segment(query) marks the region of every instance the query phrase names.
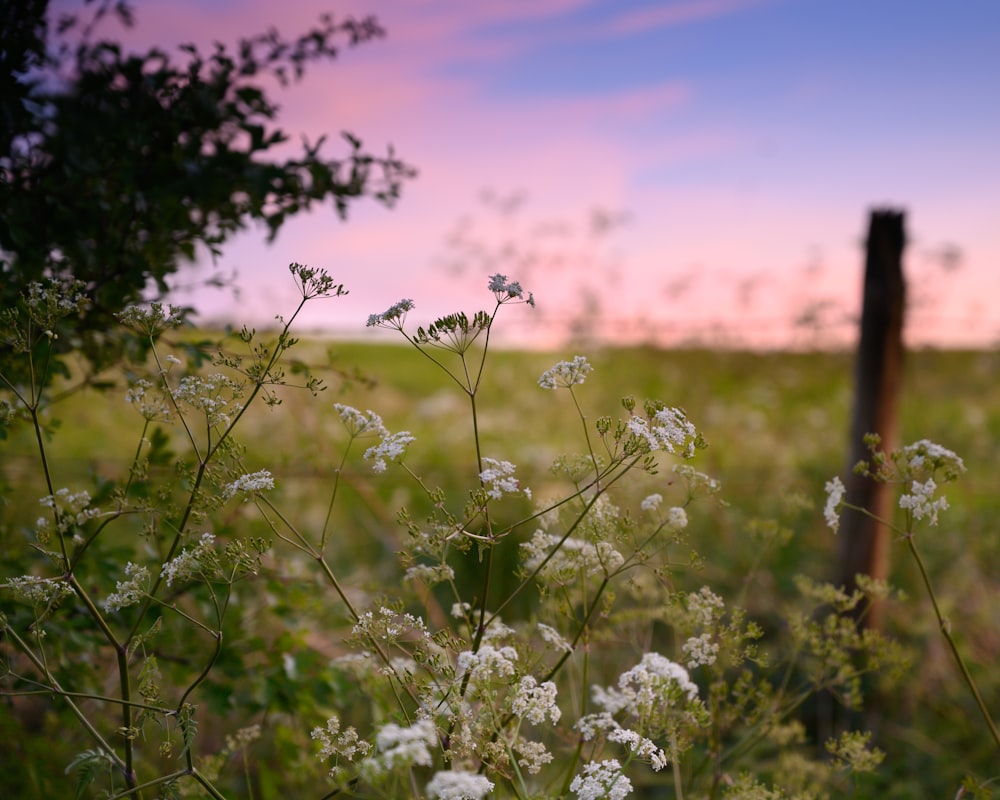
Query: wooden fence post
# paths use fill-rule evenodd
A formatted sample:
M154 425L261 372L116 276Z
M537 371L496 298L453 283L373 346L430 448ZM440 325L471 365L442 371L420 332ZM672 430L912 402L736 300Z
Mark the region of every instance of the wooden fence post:
M855 370L855 394L844 500L887 520L893 513L891 488L854 474L854 464L871 456L863 440L866 433L878 433L886 453L897 446L898 432L897 411L902 375L903 349L902 336L905 290L901 259L905 244L904 213L887 210L874 210L871 214L867 245L860 337ZM845 510L841 518L837 583L851 592L856 586L855 576L861 574L884 580L888 574L889 530L861 513ZM877 628L881 626L881 609L876 605L863 620L864 627Z

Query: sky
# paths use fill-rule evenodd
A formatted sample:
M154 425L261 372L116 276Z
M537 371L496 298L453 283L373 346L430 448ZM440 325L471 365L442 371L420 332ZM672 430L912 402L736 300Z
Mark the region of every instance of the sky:
M302 33L326 10L335 16L376 14L388 36L341 52L336 62L312 66L301 83L276 93L282 128L296 140L329 135L326 155L344 154L338 134L350 130L375 154L389 147L419 172L392 210L367 200L354 205L344 223L327 207L291 220L270 247L257 229L233 239L216 265L205 262L182 278L236 273L239 292L198 289L177 295L198 305L204 318L263 324L294 307L296 295L286 266L293 261L327 269L351 294L311 306L303 325L364 338L366 318L405 297L414 300L413 325L453 311L489 308L488 275L501 271L535 294L537 309L507 307L497 329L511 344L549 346L573 332L627 342L700 342L757 347L841 344L855 337L868 217L873 208L905 211L908 245L903 259L910 300L906 337L913 345L990 345L1000 339L1000 3L991 0L694 0L349 0L141 0L129 40L139 44L231 42L275 25L286 37Z

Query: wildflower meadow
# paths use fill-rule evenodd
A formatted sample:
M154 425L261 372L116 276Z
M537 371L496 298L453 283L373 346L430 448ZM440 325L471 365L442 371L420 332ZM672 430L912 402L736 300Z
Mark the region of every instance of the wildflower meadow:
M959 419L915 419L913 437L892 453L871 437L871 458L855 468L898 489L897 513L889 521L899 585L861 578L853 594L825 581L844 502L843 425L821 404L781 415L780 426L764 429L760 391L690 394L710 360L698 355L647 396L657 361L647 353L640 369L621 368L635 353L512 354L495 348L493 330L532 312L536 297L507 275L484 276L484 309L412 325L420 299L400 299L366 321L399 337L397 348L329 346L298 340L295 321L306 303L333 302L348 290L320 269L291 265L301 301L265 333L245 327L213 336L186 326L183 310L161 304L119 309L113 331L126 359L95 375L74 355L74 326L89 302L73 282L38 283L2 315L0 581L0 796L15 798L567 798L689 798L992 797L1000 770L1000 681L993 671L998 583L989 563L1000 553L991 476L977 475L958 447L968 439L989 459L1000 417L989 407ZM876 600L890 606L885 628L864 626L865 610ZM843 414L849 398L841 388L816 392ZM739 474L753 489L729 488L723 474ZM792 361L769 360L775 381Z

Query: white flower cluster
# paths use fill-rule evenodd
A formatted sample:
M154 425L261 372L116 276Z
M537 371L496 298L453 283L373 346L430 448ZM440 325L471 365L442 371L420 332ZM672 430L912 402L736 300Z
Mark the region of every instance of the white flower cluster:
M376 435L380 437L386 436L388 432L380 416L373 411L362 412L357 409L347 405L336 403L334 407L351 436L356 437L371 435Z
M491 276L488 285L488 289L494 293L498 303L503 303L515 299L522 300L533 307L535 303L533 296L530 292L527 298L524 297L524 292L519 282L515 281L508 281L507 276L498 273Z
M82 311L90 305L90 301L86 294L86 283L73 279L49 279L47 284L32 281L28 286L25 298L28 308L34 319L48 323L54 321L53 316L66 316Z
M541 375L538 380L538 385L546 389L567 388L583 383L593 367L584 356L575 356L571 362L565 361L560 361Z
M947 509L949 505L946 497L942 496L935 500L931 499L938 487L933 478L929 478L924 482L913 480L910 488L912 493L902 495L899 500L899 507L909 510L914 519L918 520L928 516L929 525L937 525L939 512Z
M672 454L679 451L685 458L694 454L694 440L696 436L696 429L680 409L667 407L657 411L650 420L635 416L631 417L627 424L628 431L646 444L651 452L661 450Z
M234 401L241 391L241 387L228 377L220 373L216 373L204 376L188 375L181 378L178 385L171 393L177 404L185 404L205 414L208 424L213 427L227 425L232 415L240 412L241 406Z
M698 623L705 627L710 627L721 617L724 610L724 602L722 598L711 591L707 586L703 586L697 593L689 593L686 599L688 611L694 615Z
M373 470L377 473L384 473L387 467L387 461L394 461L400 459L404 454L408 445L415 441L415 437L408 431L402 431L394 434L384 433L382 439L379 444L368 448L364 454L364 458L373 461Z
M698 695L698 687L691 681L687 671L681 666L657 653L646 653L638 665L621 674L616 687L593 686L595 703L612 714L622 711L639 718L648 717L655 709L694 701Z
M361 614L352 630L353 634L359 636L379 642L390 643L394 642L405 636L422 640L426 643L431 641L431 637L424 620L409 613L399 612L384 606L379 608L377 613L371 611L367 611Z
M686 528L688 524L688 519L684 507L674 506L668 509L664 525L670 531L677 532ZM643 499L640 504L640 508L645 511L654 512L659 508L663 500L662 494L654 493Z
M121 323L148 335L153 335L166 328L179 326L183 321L183 309L171 304L166 305L156 302L145 308L138 306L130 306L115 315Z
M168 586L172 586L175 581L179 583L190 579L202 573L209 559L214 559L214 552L212 548L216 537L210 533L203 533L195 547L189 549L185 548L174 558L164 563L160 574Z
M429 749L438 745L437 733L433 722L427 719L423 719L406 728L393 723L385 724L376 735L377 756L366 760L365 766L377 774L399 767L422 766L431 766L433 758Z
M715 663L720 649L719 644L713 641L712 633L704 633L700 635L688 638L682 646L682 651L688 659L686 667L693 670L699 666L709 666Z
M570 784L570 790L576 794L580 800L599 800L603 798L610 800L622 800L631 793L633 788L630 780L624 774L620 764L615 758L598 762L591 762L585 765L580 774L576 775Z
M223 487L222 492L224 498L229 499L238 494L242 494L245 500L258 493L274 489L274 481L270 472L265 469L253 473L245 474Z
M482 684L492 680L509 678L514 675L518 656L517 652L511 645L498 648L491 645L482 645L476 653L470 650L460 652L457 659L459 675L468 674L470 679L473 683Z
M261 723L255 723L239 729L232 735L226 735L226 745L223 752L231 754L244 750L251 744L261 738L262 728Z
M137 379L126 392L125 399L129 404L133 405L143 418L150 421L169 419L171 413L170 408L160 394L153 395L150 391L153 387L149 380L143 379Z
M557 689L555 684L551 681L546 681L540 685L532 675L525 675L519 682L511 703L511 711L517 716L537 725L543 724L547 716L553 724L557 723L561 715L561 711L556 704Z
M645 511L654 511L658 509L663 500L662 494L657 493L653 493L643 499L640 504L640 508Z
M103 603L105 610L109 612L117 611L140 602L145 595L149 581L149 570L144 566L137 565L132 562L128 562L125 568L126 581L116 581L116 591L108 596Z
M6 589L12 593L15 598L36 605L45 605L72 594L72 589L63 578L45 578L29 575L13 577L0 584L0 588Z
M555 759L542 742L530 741L519 735L512 749L522 757L518 759L518 765L524 767L529 774L538 774L544 765L550 763Z
M90 507L91 497L85 489L75 493L64 487L56 491L54 495L48 495L39 499L41 505L56 511L59 519L60 530L65 531L71 524L82 525L87 521L101 515L99 507ZM37 521L40 528L48 528L48 521L41 518Z
M581 576L609 576L626 563L624 557L607 541L592 543L582 539L570 537L560 542L562 538L539 529L534 532L530 541L521 544L526 571L533 572L543 564L538 575L539 579L555 583L573 582Z
M847 489L839 477L835 477L825 484L825 491L827 496L824 508L824 516L827 524L835 533L839 530L840 520L840 507Z
M571 644L552 627L543 623L538 623L537 628L540 635L543 640L555 649L571 653L573 649Z
M903 448L901 454L909 472L915 476L920 473L931 475L939 469L943 472L947 480L951 480L966 471L963 460L952 451L927 439L923 439Z
M447 563L433 564L435 565L421 564L415 564L407 569L404 575L404 580L410 581L419 580L423 582L429 586L454 579L455 575L454 569Z
M333 716L327 720L325 727L316 727L311 732L311 738L320 742L322 746L317 756L321 760L325 760L335 756L352 762L356 756L366 756L372 747L370 743L359 739L356 729L352 726L341 731L339 717Z
M401 329L407 312L415 307L412 300L408 299L403 299L398 302L382 313L369 315L367 320L366 327L373 327L377 326L390 327Z
M485 457L481 460L486 467L480 473L479 477L489 497L496 500L500 499L504 493L515 494L522 491L519 481L513 476L516 466L508 461ZM532 491L528 488L524 488L523 492L530 499Z
M716 479L711 477L706 474L696 470L689 464L675 464L671 470L685 482L691 495L704 494L708 495L717 493L721 488L720 482Z
M643 736L636 731L616 725L607 735L608 740L617 743L622 744L630 750L636 757L649 761L655 771L660 771L668 765L669 761L664 751L651 740Z
M483 800L493 789L495 785L484 776L469 772L461 771L446 770L437 772L427 784L426 789L429 798L437 798L441 800Z

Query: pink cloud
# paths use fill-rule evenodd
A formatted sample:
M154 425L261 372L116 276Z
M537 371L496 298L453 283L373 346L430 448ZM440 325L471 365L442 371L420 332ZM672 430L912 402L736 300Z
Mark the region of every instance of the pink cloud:
M669 5L663 4L624 13L609 26L609 31L621 35L631 34L657 28L676 26L739 13L747 9L764 4L771 0L690 0Z

